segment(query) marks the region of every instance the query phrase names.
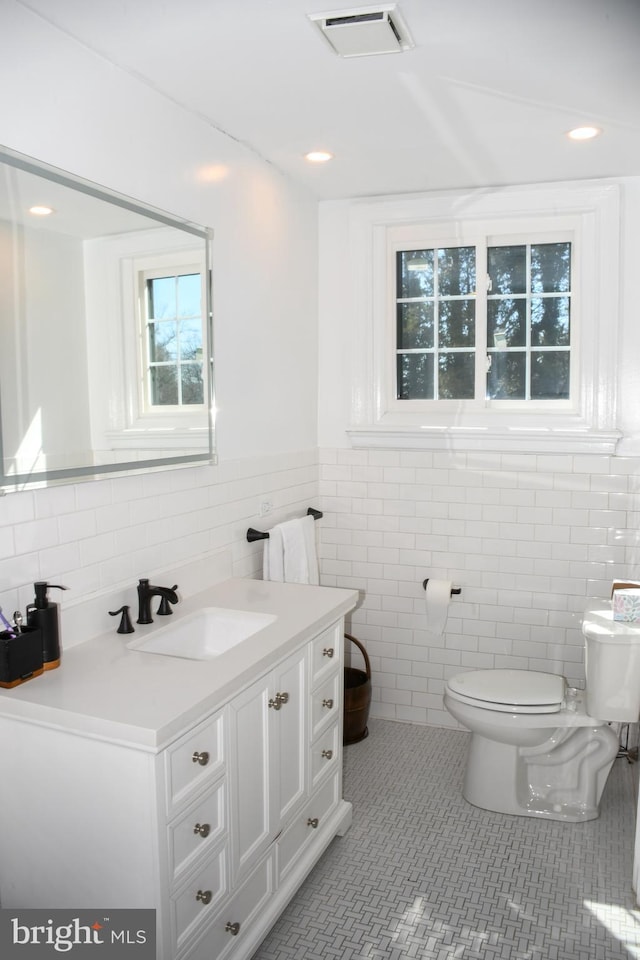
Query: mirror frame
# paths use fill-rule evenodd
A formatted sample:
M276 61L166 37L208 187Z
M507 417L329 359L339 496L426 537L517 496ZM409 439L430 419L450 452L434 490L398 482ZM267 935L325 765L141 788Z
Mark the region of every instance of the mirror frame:
M91 465L38 471L31 473L18 473L6 474L2 430L2 418L3 402L7 403L0 390L0 494L92 479L102 479L126 474L165 470L183 466L216 464L214 434L215 394L213 374L212 248L214 230L181 218L142 202L0 145L0 162L134 213L201 239L205 245L206 276L205 281L205 339L206 393L205 400L207 421L208 451L201 453L177 454L125 461L109 464Z

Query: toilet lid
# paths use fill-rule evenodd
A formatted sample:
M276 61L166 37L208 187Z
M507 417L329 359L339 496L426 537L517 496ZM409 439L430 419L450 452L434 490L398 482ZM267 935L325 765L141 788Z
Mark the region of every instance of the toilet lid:
M497 709L509 707L516 711L520 709L541 708L541 712L549 712L549 708L559 710L563 700L565 682L563 676L533 671L497 669L473 671L457 675L448 681L449 690L462 696L488 704L495 704Z

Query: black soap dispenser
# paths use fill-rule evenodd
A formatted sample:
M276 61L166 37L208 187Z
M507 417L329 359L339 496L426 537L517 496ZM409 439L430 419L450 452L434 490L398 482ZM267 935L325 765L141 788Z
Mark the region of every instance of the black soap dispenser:
M66 590L64 586L54 585L44 581L34 583L35 596L34 603L26 607L28 626L41 629L43 652L43 664L44 670L50 670L59 667L60 663L59 618L58 604L49 601L47 592L50 588Z

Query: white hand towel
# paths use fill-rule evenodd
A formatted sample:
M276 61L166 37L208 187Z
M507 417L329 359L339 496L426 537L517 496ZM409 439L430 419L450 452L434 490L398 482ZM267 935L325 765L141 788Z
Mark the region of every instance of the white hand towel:
M284 555L284 578L286 582L297 583L308 583L308 572L307 555L303 530L302 520L295 519L284 523L280 525L282 535Z
M269 537L264 541L263 554L263 579L266 580L282 582L285 580L284 571L284 549L282 533L280 525L276 525L270 532Z
M275 581L319 585L319 574L315 538L315 526L313 517L307 515L303 518L285 522L275 526L271 529L269 538L265 541L263 553L263 579Z
M313 516L305 516L302 520L302 528L306 554L308 574L308 578L307 582L312 585L319 585L319 570L317 557L315 533L316 528Z
M310 515L302 518L286 522L281 525L284 553L284 578L286 582L308 584L319 584L318 568L315 545L315 537L314 520Z

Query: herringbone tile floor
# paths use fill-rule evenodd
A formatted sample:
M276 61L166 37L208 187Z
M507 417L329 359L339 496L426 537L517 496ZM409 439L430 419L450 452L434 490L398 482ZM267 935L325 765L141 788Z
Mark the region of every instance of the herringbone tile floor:
M631 887L638 767L617 759L604 792L600 819L579 825L494 814L468 805L460 795L468 735L464 732L371 720L369 738L346 749L344 794L353 804L353 825L345 836L335 840L254 956L254 960L491 960L626 960L640 957L640 916Z

